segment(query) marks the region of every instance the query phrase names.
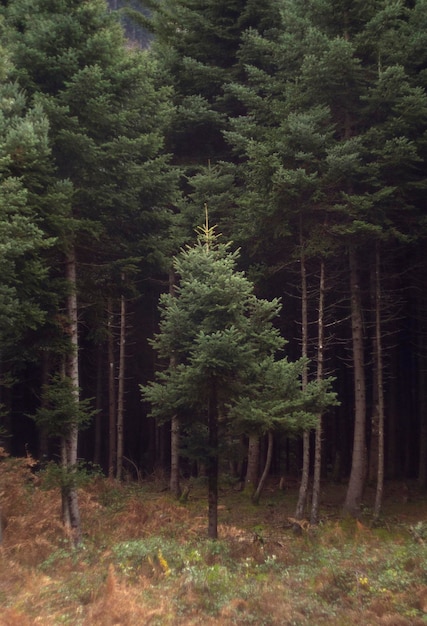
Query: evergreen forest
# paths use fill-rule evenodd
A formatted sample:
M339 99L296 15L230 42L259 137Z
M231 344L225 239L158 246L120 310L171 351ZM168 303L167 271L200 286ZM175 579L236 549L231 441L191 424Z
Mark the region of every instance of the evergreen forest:
M50 467L61 489L64 519L71 528L77 545L81 540L78 495L79 476L95 466L112 479L131 482L166 475L168 487L178 498L192 480L207 480L210 538L217 538L218 481L226 478L257 501L267 480L299 485L295 519L318 521L320 483L332 481L346 485L341 506L352 516L359 516L366 485L375 488L374 514L379 515L386 481L415 482L421 490L427 489L427 73L427 0L153 0L126 2L96 0L2 0L0 4L0 444L13 457L32 456L41 470Z

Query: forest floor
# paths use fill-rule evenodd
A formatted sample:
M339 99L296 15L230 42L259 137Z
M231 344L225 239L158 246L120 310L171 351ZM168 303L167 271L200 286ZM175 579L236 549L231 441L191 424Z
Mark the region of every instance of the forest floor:
M79 490L84 539L81 549L73 549L59 521L60 501L58 491L43 488L41 476L30 474L23 461L3 458L0 462L0 495L5 525L0 553L0 626L68 625L73 626L217 625L346 626L414 626L427 624L427 496L409 485L387 484L382 518L374 526L369 491L360 522L342 517L340 511L345 492L344 485L325 485L321 496L321 523L314 528L307 525L296 534L291 522L297 495L296 483L282 492L273 480L256 507L245 494L236 491L231 484L222 484L219 511L219 541L207 540L205 486L195 484L186 503L178 503L167 493L166 484L160 477L137 484L118 484L96 476Z

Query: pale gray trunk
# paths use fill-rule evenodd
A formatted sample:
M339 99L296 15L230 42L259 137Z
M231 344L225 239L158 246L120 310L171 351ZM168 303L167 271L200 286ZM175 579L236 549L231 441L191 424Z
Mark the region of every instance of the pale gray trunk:
M320 485L321 477L322 440L322 414L318 414L318 422L315 433L314 471L313 480L313 488L311 512L310 518L311 524L317 524L319 520ZM318 322L318 337L317 360L317 374L316 372L317 381L321 381L323 377L324 349L324 311L325 289L325 264L322 258L320 266L319 291Z
M117 471L116 475L118 481L122 479L124 441L123 439L124 419L124 394L125 372L126 338L126 302L123 294L121 298L120 321L120 332L119 355L118 387L117 406ZM122 284L124 281L124 277L122 274Z
M308 352L308 308L307 277L304 247L302 237L300 233L300 241L301 257L300 261L301 283L301 323L302 345L302 357L306 359ZM295 514L296 519L303 519L307 500L309 481L310 447L310 435L309 431L305 431L303 435L303 459L302 472L298 498ZM308 372L307 365L305 362L302 374L302 387L303 391L306 389L308 381Z
M256 490L252 497L253 503L258 503L263 489L269 473L271 465L273 453L273 435L272 431L268 431L268 444L265 464L264 469Z
M358 261L356 252L352 247L349 254L350 270L351 317L353 359L354 385L355 412L353 446L351 472L344 505L344 511L356 517L360 512L360 506L363 493L365 472L366 454L366 442L365 438L366 414L365 369L364 365L363 330L363 325Z
M378 518L381 510L383 496L385 456L384 453L384 431L385 419L384 400L383 377L383 360L382 337L382 322L381 289L380 256L379 244L377 243L376 249L375 266L375 352L374 356L375 362L377 397L377 420L378 436L378 457L377 478L376 495L374 509L374 517Z
M66 276L69 286L69 294L67 298L67 314L69 322L69 334L71 349L67 356L65 374L70 379L76 404L79 402L79 378L78 355L78 320L77 297L76 262L74 250L66 258ZM67 510L64 521L69 527L73 543L77 546L81 541L81 525L76 486L71 479L63 495L63 507ZM77 469L78 429L78 423L73 423L64 439L67 473L74 473Z

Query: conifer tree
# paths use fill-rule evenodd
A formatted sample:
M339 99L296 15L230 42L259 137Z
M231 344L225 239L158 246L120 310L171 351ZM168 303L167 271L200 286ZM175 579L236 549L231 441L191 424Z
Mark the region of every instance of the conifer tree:
M227 137L243 159L241 172L247 191L239 201L243 209L236 214L252 228L254 249L265 251L259 244L259 236L269 241L268 253L276 260L283 241L290 242L283 264L292 259L292 240L298 242L301 222L310 254L328 257L348 275L355 393L355 431L352 469L345 507L350 513L357 514L363 488L366 444L366 364L363 321L364 294L360 277L375 260L376 241L390 247L415 235L414 224L421 226L419 190L426 184L423 169L426 94L413 72L413 41L408 27L419 7L407 8L401 3L340 3L332 1L307 3L291 0L283 5L283 29L275 39L252 32L247 33L239 55L246 60L247 84L231 83L228 89L244 103L249 114L235 120ZM341 262L348 257L347 269Z
M163 148L163 130L170 113L166 92L156 85L157 67L145 53L127 48L122 29L116 18L101 0L74 1L66 5L59 1L12 0L5 9L11 52L15 67L14 75L33 101L45 111L50 123L49 135L56 181L62 181L62 200L57 215L52 215L50 224L53 234L57 237L56 262L52 267L52 274L62 269L62 280L68 286L58 297L57 309L52 311L52 319L62 319L63 342L51 347L53 373L60 370L70 380L75 403L79 401L79 314L82 302L91 305L98 299L123 296L121 275L135 276L135 268L147 267L146 258L159 259L159 233L167 221L165 208L173 185ZM70 429L66 438L68 466L73 467L77 460L78 420ZM76 507L74 519L80 518ZM77 502L74 496L67 501Z
M159 357L170 365L156 373L156 381L142 388L143 395L152 405L152 415L164 419L177 415L193 437L205 433L205 439L198 440L199 458L207 462L209 502L208 534L210 538L217 538L217 519L219 451L228 429L247 434L254 431L268 432L278 427L297 430L314 421L315 408L334 400L326 385L313 385L303 393L300 378L302 362L293 363L278 356L286 343L272 323L281 308L278 300L268 301L255 297L253 284L236 267L238 252L232 252L229 245L217 241L214 231L206 224L197 243L184 249L175 259L174 266L179 279L175 297L170 294L163 295L160 301L161 319L160 330L154 339L153 345Z
M2 375L6 375L17 361L18 345L23 346L22 341L28 332L40 328L46 316L44 284L48 274L48 268L44 258L46 252L55 242L45 234L42 210L48 194L48 177L50 170L50 150L48 140L48 119L39 105L31 106L24 92L11 78L12 67L6 49L1 48L0 73L0 269L2 277L0 289L0 356Z

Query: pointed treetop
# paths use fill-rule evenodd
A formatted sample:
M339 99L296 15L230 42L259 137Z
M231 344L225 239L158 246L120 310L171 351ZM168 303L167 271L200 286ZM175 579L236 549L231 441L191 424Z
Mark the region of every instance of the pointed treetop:
M197 227L196 231L198 235L198 240L199 244L204 245L207 252L215 245L218 236L215 232L216 226L209 227L209 223L208 206L206 202L204 206L205 210L205 222L203 226Z

